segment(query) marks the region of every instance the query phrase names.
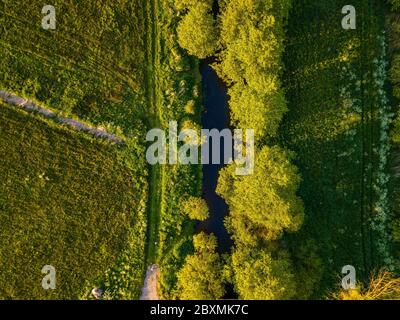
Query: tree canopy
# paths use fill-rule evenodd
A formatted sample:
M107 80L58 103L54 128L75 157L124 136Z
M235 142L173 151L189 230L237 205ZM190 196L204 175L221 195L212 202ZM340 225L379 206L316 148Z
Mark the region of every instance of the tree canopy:
M177 29L178 41L181 47L187 50L189 54L194 55L201 59L213 55L216 50L218 42L218 32L215 19L210 11L210 6L206 3L200 2L188 7L190 8L188 12L179 23Z
M228 83L235 85L229 90L230 100L230 107L232 111L234 125L243 129L255 129L256 138L275 135L280 122L287 109L279 78L282 69L281 58L283 50L284 32L284 19L287 15L291 5L291 0L278 1L244 0L229 0L222 5L220 40L222 48L217 69L221 77Z
M283 231L297 231L302 224L304 213L302 200L296 194L301 179L296 168L290 161L293 157L293 153L284 150L277 146L271 147L266 146L257 153L254 174L246 176L235 176L233 164L221 170L217 191L226 201L230 209L230 214L226 220L226 226L233 234L233 238L241 243L256 244L258 240L274 240L279 238Z
M207 219L209 215L208 205L207 204L205 200L199 197L196 197L190 196L182 203L181 207L184 213L188 215L190 219L203 221Z
M187 257L183 266L177 275L178 280L177 287L178 295L180 299L193 300L213 300L220 299L225 293L223 281L223 265L218 254L215 251L217 245L217 241L214 235L208 235L204 233L193 236L193 241L195 249L195 253Z
M265 248L253 248L246 246L239 246L234 251L232 255L233 282L240 299L251 300L276 300L289 299L293 298L296 292L296 285L294 273L288 253L284 249L276 250L273 257L272 252Z

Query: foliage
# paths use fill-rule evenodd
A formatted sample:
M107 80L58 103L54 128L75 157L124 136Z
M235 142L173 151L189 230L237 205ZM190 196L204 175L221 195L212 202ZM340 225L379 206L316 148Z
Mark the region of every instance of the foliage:
M291 6L291 1L228 0L221 3L220 27L221 31L220 42L223 50L218 54L218 62L215 67L219 74L229 86L228 92L232 123L237 128L254 130L257 142L254 174L246 176L236 176L234 163L222 169L220 173L217 190L229 206L230 214L226 219L225 224L235 242L235 248L230 260L230 267L225 268L225 277L234 284L235 290L241 299L289 299L301 294L307 295L304 289L296 293L297 285L289 252L283 248L282 242L270 242L280 239L285 231L292 232L299 230L303 222L304 210L302 201L296 194L301 180L296 167L291 163L294 159L293 153L277 146L270 147L265 144L278 134L280 125L284 115L288 110L285 95L281 85L282 67L282 55L284 50L285 32L285 22ZM306 290L313 290L314 282L310 283ZM297 265L306 268L306 263Z
M205 200L199 197L195 197L191 196L193 197L188 197L188 199L184 200L181 206L183 212L188 215L190 219L203 221L207 219L209 215L208 206Z
M163 0L158 3L158 19L154 18L153 22L157 29L155 41L163 44L156 52L155 69L157 104L161 128L167 128L169 120L178 121L182 126L197 130L200 122L201 99L200 94L200 77L197 59L188 56L187 52L179 46L176 29L181 18L173 1ZM183 211L181 205L188 197L192 196L196 197L200 196L202 169L201 165L173 165L160 168L160 174L157 178L160 197L159 201L158 224L156 250L156 261L160 266L160 294L164 299L172 298L176 289L177 278L176 274L182 267L186 256L192 253L192 238L194 231L194 223ZM191 1L184 1L181 3L188 3ZM187 106L190 105L189 112Z
M262 93L260 94L249 86L243 86L239 84L234 84L228 91L230 98L229 104L232 117L238 120L237 126L244 128L253 128L257 137L261 137L266 132L274 136L278 130L279 125L282 119L283 115L287 110L286 101L282 91L278 91L272 94L268 95Z
M225 293L222 277L223 266L218 254L215 252L217 245L217 241L214 235L208 235L201 233L194 236L193 240L195 251L194 255L187 256L183 266L177 276L178 280L177 287L178 295L180 299L193 300L213 300L220 299Z
M175 0L174 3L176 9L179 10L190 10L200 4L200 5L204 6L209 10L211 9L213 4L213 0Z
M279 238L284 231L297 231L301 226L303 219L303 203L296 195L300 180L296 167L289 161L293 159L293 154L276 146L271 148L267 146L257 152L254 174L246 176L235 176L233 164L221 170L217 191L226 201L230 209L230 214L226 221L227 228L232 232L235 241L246 244L254 244L259 240L274 240Z
M253 248L241 245L236 247L232 255L233 282L235 287L235 291L239 294L239 299L250 300L285 300L293 298L295 294L296 286L294 271L288 253L282 248L274 251L266 248Z
M392 227L393 241L396 242L400 243L400 218L398 218L392 222Z
M227 82L235 85L230 90L231 99L230 104L234 125L240 128L255 129L257 139L265 135L276 136L278 126L284 114L287 110L286 103L279 79L282 70L281 59L283 50L284 32L284 20L291 6L291 0L279 1L267 1L253 0L249 1L237 0L231 0L226 2L221 15L221 35L220 40L223 49L219 56L220 62L216 67L223 79Z
M178 41L182 48L185 48L189 54L194 55L201 59L213 55L217 48L218 37L218 33L215 20L208 6L201 3L198 3L190 8L189 12L185 15L179 23L177 30Z
M391 226L391 235L395 243L400 241L399 220L400 222L400 190L398 186L399 181L399 177L398 173L399 165L400 133L400 110L399 106L400 96L400 45L399 41L400 31L400 20L399 22L400 5L399 1L391 0L390 2L392 6L392 13L387 15L387 23L386 27L389 40L390 66L389 74L394 96L392 102L394 106L392 109L395 113L394 119L392 123L391 140L391 146L389 163L391 167L390 185L389 194L391 216L386 216L386 219L392 219ZM394 252L398 261L400 256L399 253L399 247L396 243Z
M313 298L318 295L317 291L321 280L324 268L323 262L319 254L319 248L317 242L310 240L306 240L303 242L292 243L288 241L290 245L291 255L293 262L293 267L296 279L296 299L301 299L301 300Z
M400 1L398 0L388 0L391 6L391 10L393 11L397 11L400 10Z

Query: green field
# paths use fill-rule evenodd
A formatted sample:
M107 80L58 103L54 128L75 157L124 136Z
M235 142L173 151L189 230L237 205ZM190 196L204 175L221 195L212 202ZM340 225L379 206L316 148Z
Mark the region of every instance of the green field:
M44 30L41 26L43 2L37 0L22 2L2 1L4 7L0 15L0 23L2 28L0 41L1 77L0 87L30 98L35 98L39 101L58 110L64 114L77 116L95 123L119 127L127 133L134 128L138 118L146 118L144 92L145 30L142 2L120 0L111 2L106 0L79 3L73 0L56 0L51 3L56 9L56 30Z
M382 93L385 73L380 72L384 67L384 17L382 4L377 1L356 1L352 3L357 9L357 29L345 31L341 26L341 8L346 5L345 1L328 1L305 0L295 3L289 22L285 63L286 69L285 82L290 110L281 128L283 144L297 153L297 161L303 180L299 193L305 204L306 220L301 233L292 237L295 244L312 238L317 241L324 266L324 273L321 290L334 287L343 266L352 265L356 268L358 279L365 280L373 269L388 264L385 243L381 233L371 227L379 215L381 203L379 197L385 190L379 179L384 175L385 164L379 156L382 145L388 142L380 139L382 130L388 130L380 111L385 112L385 93Z
M0 180L2 184L0 191L0 262L0 298L27 299L68 299L81 297L99 281L106 278L106 271L113 268L114 272L123 267L133 281L129 282L122 275L120 282L130 283L126 290L133 298L138 296L144 269L143 261L145 220L146 180L142 175L144 163L138 150L97 141L82 134L47 123L34 115L0 104L0 151L2 155L0 161ZM41 280L44 276L41 272L43 265L53 265L56 269L57 285L55 290L42 290ZM117 297L118 284L110 289ZM117 262L127 254L130 260ZM133 247L126 243L131 240Z
M176 280L175 272L181 267L187 249L182 251L182 246L191 248L190 243L193 225L179 209L181 198L191 194L199 194L201 166L164 167L156 166L149 168L144 164L146 128L167 128L170 120L199 122L200 112L188 116L184 110L187 103L194 99L196 109L200 110L199 87L198 65L195 59L189 58L176 42L174 31L178 18L175 14L174 4L164 1L130 1L120 0L112 2L104 0L79 4L72 0L53 2L57 15L57 29L50 31L41 29L41 2L37 0L22 4L6 0L0 18L2 28L0 58L0 89L30 99L62 116L80 120L124 137L127 146L116 147L124 150L116 152L115 157L122 152L127 158L127 172L138 181L134 188L128 191L124 189L119 190L126 198L120 200L115 198L115 204L109 203L110 214L120 206L125 207L127 199L140 199L140 205L129 209L132 217L140 213L140 218L132 228L126 227L123 231L124 237L115 239L121 246L109 245L116 249L113 256L92 273L98 277L98 283L104 288L109 298L137 298L144 271L148 265L158 262L162 265L162 276L166 294L170 293ZM81 203L72 203L95 219L100 212ZM75 297L83 292L71 288L58 297ZM98 156L82 142L78 149L84 154ZM82 173L68 167L66 175L76 175L86 180ZM96 222L91 224L101 233L107 232L107 227ZM41 130L50 131L48 124L56 131L59 126L49 120ZM63 196L75 198L75 190L63 190ZM11 270L9 257L4 259L5 270ZM30 198L18 204L22 206L33 205ZM26 293L26 297L37 298L39 292ZM63 285L77 285L72 280L67 279ZM62 249L53 249L55 255L62 255ZM26 121L21 114L15 124ZM54 149L54 156L61 156L61 150ZM53 188L55 198L62 189ZM104 153L104 158L113 161L111 155ZM77 135L76 140L83 134L70 132L70 136ZM83 272L77 283L87 278ZM76 237L78 242L82 236L78 229ZM42 210L50 210L44 202ZM102 195L93 194L93 201ZM8 168L9 163L4 163L1 167ZM28 236L35 232L26 230ZM113 262L115 267L107 272ZM144 209L148 219L142 216ZM121 253L121 247L128 248ZM109 172L110 179L115 173ZM66 232L73 232L66 227Z
M58 180L29 185L33 197L22 197L18 202L9 195L18 194L17 190L2 190L2 204L7 210L0 210L3 220L14 210L16 217L13 225L4 220L1 224L8 241L18 247L18 239L9 238L14 227L27 238L37 239L28 247L21 245L19 254L14 258L10 254L12 250L2 252L2 281L14 271L13 282L1 291L0 297L27 298L64 298L89 297L88 293L96 283L105 289L105 298L138 298L145 270L146 215L148 188L147 174L148 168L145 162L145 129L149 122L147 109L145 74L146 65L145 12L140 1L102 1L79 3L73 0L52 2L56 9L57 25L56 30L43 30L41 26L43 2L35 1L24 2L4 1L0 19L1 24L0 53L0 89L30 99L62 116L80 120L124 137L124 146L114 146L74 131L61 129L59 124L48 120L36 120L34 115L19 111L15 115L3 116L2 120L11 122L0 126L3 151L6 156L1 164L2 173L12 172L9 178L11 186L24 182L29 171L33 177L48 173L55 175ZM40 273L34 272L46 257L45 248L40 248L31 267L24 266L34 247L41 242L57 241L47 255L60 265L60 289L50 294L39 287L28 291L28 287L44 276ZM20 134L21 144L17 148L38 162L25 167L22 154L15 161L10 136ZM23 127L35 120L34 132L18 131L19 126ZM25 221L24 215L17 216L21 211L34 211L33 219ZM45 226L55 230L47 236L36 230L45 231ZM26 137L32 137L32 145L25 141ZM47 203L45 198L49 193L52 197ZM11 113L12 109L4 108L3 112ZM80 215L69 217L75 210ZM39 162L45 166L40 173ZM69 247L75 251L64 253ZM12 264L21 257L16 266ZM46 226L41 225L41 216ZM54 210L55 219L50 218Z

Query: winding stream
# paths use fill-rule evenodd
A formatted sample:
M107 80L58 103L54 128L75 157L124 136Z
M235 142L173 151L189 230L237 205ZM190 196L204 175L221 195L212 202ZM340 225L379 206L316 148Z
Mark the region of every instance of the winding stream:
M208 205L210 214L209 219L198 224L197 231L204 231L208 233L212 233L218 238L218 253L224 253L229 252L232 245L232 241L224 225L224 219L228 212L228 207L223 199L215 192L217 185L219 170L224 166L223 161L224 157L223 150L223 144L221 140L221 164L217 165L213 164L203 165L203 185L202 189L204 198ZM215 129L222 130L229 127L229 115L227 89L225 84L218 77L216 73L210 65L212 61L208 60L203 60L200 66L200 70L202 78L202 89L204 110L201 121L203 129ZM210 146L210 159L212 158L211 145Z

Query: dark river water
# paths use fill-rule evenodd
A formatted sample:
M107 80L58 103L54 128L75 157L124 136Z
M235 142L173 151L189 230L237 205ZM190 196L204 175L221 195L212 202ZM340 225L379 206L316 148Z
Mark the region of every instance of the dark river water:
M198 227L198 231L204 231L208 233L212 233L218 238L218 253L224 253L229 252L232 245L232 242L228 233L224 226L224 218L228 213L228 207L223 199L215 193L218 179L218 171L224 166L223 161L224 157L223 150L223 139L221 142L221 157L220 164L215 164L203 165L203 196L207 203L209 208L210 216L208 220L199 223ZM225 85L218 77L215 71L211 68L209 60L201 61L200 70L202 77L202 88L204 111L202 115L202 129L215 129L222 130L229 127L229 115L227 89ZM212 159L211 145L209 145L210 159Z

